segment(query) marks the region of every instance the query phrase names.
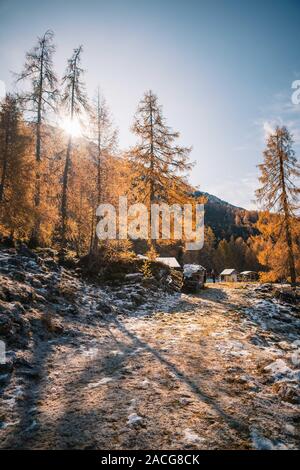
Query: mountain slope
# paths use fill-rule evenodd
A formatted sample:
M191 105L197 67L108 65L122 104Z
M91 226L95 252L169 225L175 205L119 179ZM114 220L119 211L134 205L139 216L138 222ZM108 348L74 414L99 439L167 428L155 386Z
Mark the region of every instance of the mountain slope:
M205 204L205 225L211 227L218 241L219 240L224 238L228 240L232 235L234 238L241 237L246 240L251 236L258 233L255 226L258 216L257 211L249 211L240 207L235 206L209 193L200 191L196 191L194 196L205 196L207 200Z

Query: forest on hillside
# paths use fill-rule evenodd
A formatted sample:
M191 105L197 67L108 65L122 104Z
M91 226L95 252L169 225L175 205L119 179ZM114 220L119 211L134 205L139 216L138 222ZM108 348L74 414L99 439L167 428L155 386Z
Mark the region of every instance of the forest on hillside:
M211 201L189 183L188 175L193 171L190 148L178 144L179 133L167 125L157 95L147 90L137 105L136 113L132 118L131 132L136 136L136 145L128 149L121 149L118 144L118 130L114 125L112 114L104 97L97 89L92 99L86 95L81 59L84 52L82 46L75 49L67 61L64 76L58 78L53 63L55 48L53 31L47 31L26 54L23 70L16 72L13 78L18 90L15 94L9 92L0 103L0 234L2 243L7 245L22 242L32 247L52 247L60 253L61 258L90 256L104 263L129 259L139 252L146 253L154 249L155 253L186 258L190 261L201 264L207 269L219 272L226 268L260 271L264 280L290 279L294 283L299 274L300 258L300 227L297 209L298 188L295 181L299 175L299 167L293 149L292 137L285 127L277 128L274 135L269 137L262 165L257 197L262 204L262 212L248 211L225 204L217 204ZM185 253L184 242L160 239L154 246L151 242L140 244L135 240L114 240L98 241L96 234L97 217L96 210L100 203L118 204L118 197L127 195L129 202L181 204L205 202L205 241L203 249L194 253Z

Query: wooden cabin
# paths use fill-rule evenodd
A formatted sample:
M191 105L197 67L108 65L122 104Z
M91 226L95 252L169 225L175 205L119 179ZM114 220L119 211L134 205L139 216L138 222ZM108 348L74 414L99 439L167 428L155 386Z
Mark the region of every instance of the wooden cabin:
M238 279L239 281L250 282L257 281L259 277L258 273L254 271L243 271L238 275Z
M238 278L238 274L236 270L234 269L224 269L220 274L220 281L223 282L237 282Z
M203 288L206 280L206 270L203 266L196 264L185 264L183 267L183 288L184 290L196 292L202 288Z

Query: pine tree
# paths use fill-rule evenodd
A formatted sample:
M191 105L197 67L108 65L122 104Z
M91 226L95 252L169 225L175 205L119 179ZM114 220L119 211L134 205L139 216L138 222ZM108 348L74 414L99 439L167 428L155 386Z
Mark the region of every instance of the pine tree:
M293 148L293 141L291 135L286 127L277 127L274 133L269 136L266 149L264 152L264 162L259 165L261 173L259 180L262 185L256 192L257 199L267 211L274 210L280 215L280 222L284 237L287 250L287 260L289 268L289 273L292 285L296 284L296 274L294 250L291 227L295 209L297 208L298 195L300 190L294 183L294 179L300 176L300 167L295 156Z
M211 227L209 226L205 226L204 237L204 244L203 249L199 251L198 260L199 264L206 268L207 270L216 268L215 267L215 251L216 239L213 231Z
M26 59L23 71L17 77L17 81L26 80L30 80L32 89L21 97L22 103L29 104L29 111L33 112L35 117L35 157L36 161L35 170L35 189L34 202L36 210L36 214L34 227L31 239L31 244L38 244L39 240L40 223L39 208L41 200L41 171L42 149L42 126L47 108L54 110L58 94L57 87L57 77L53 70L53 55L56 49L53 43L54 33L48 29L43 36L38 38L36 46L26 54Z
M84 110L88 110L87 98L81 78L83 70L80 66L82 46L80 46L74 50L73 55L68 61L68 65L64 76L62 82L64 86L64 91L62 97L62 103L68 112L71 124L72 124L76 116L80 115ZM62 183L61 210L61 224L60 228L61 236L61 253L64 250L66 243L68 216L68 186L69 174L71 166L72 149L73 145L73 137L71 132L68 139Z

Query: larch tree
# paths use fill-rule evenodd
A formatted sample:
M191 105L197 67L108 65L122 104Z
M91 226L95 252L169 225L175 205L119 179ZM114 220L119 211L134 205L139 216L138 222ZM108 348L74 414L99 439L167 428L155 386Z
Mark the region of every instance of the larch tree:
M287 279L290 275L289 263L287 263L288 257L288 246L286 242L285 234L283 228L283 215L277 213L266 211L260 212L256 226L260 234L251 238L252 246L260 264L260 277L263 282L277 282ZM299 272L300 266L300 221L294 217L291 226L291 235L293 243L293 251L295 262L296 273Z
M0 151L1 173L0 180L0 203L2 203L4 199L4 192L8 177L9 166L13 157L13 150L15 143L18 130L19 111L16 98L8 94L1 104L0 113L0 140L1 144Z
M36 211L35 221L31 238L31 244L39 244L40 219L39 208L41 201L41 164L43 151L42 150L42 124L45 118L45 113L47 109L55 110L56 101L58 96L57 83L57 78L53 68L53 57L55 50L55 46L53 42L54 33L48 29L42 37L39 37L37 43L31 51L27 52L26 59L23 71L17 77L17 81L28 80L31 82L31 90L21 96L21 101L29 106L28 110L34 114L35 126L35 186L34 203Z
M187 196L189 189L185 179L186 173L191 169L192 165L189 160L189 155L192 148L179 146L176 141L179 137L179 133L167 126L165 118L163 117L162 108L159 104L157 96L150 90L145 93L138 106L134 119L132 130L139 140L136 146L130 150L129 159L132 164L132 193L136 201L146 204L150 208L152 204L164 202L170 204L187 202ZM150 211L150 227L152 227L151 210ZM155 244L153 240L150 243L153 249Z
M13 239L15 236L24 238L28 238L33 225L32 196L32 179L33 157L32 138L29 126L25 124L19 108L17 99L13 95L7 94L0 106L0 220L1 233L6 233Z
M107 182L106 179L105 170L107 162L107 158L112 156L116 151L118 131L113 125L109 110L104 97L101 96L98 88L96 98L91 109L91 120L90 124L91 136L91 155L96 171L96 196L95 201L96 205L95 209L102 203L104 196L104 190ZM98 244L98 239L95 230L93 232L91 247L96 251Z
M151 204L159 201L174 202L175 186L178 190L178 196L181 181L180 176L184 177L184 173L190 170L192 165L189 161L189 156L191 148L178 146L174 143L179 136L179 133L172 130L167 126L162 113L162 107L159 105L157 96L150 90L144 94L143 98L140 102L134 118L132 129L139 139L138 143L130 152L130 160L132 161L135 172L133 189L135 189L140 202L147 202Z
M264 152L264 162L258 166L262 175L258 178L262 186L256 192L257 199L263 206L265 210L270 211L274 210L280 217L280 222L281 228L279 238L283 236L287 251L287 260L291 284L295 286L297 274L296 274L294 250L292 232L293 217L297 208L298 198L300 190L295 184L296 178L300 177L300 167L297 161L293 147L293 141L290 133L287 128L283 127L277 127L274 132L269 136L266 149Z
M81 113L88 109L88 103L83 82L81 80L83 70L80 66L82 50L82 46L80 46L74 50L72 56L68 61L68 66L62 80L64 88L62 99L62 104L68 113L71 130L75 118L81 115ZM60 215L61 215L60 233L61 251L64 250L66 243L68 216L68 183L71 163L73 140L72 132L69 132L64 168L62 182L62 189Z

